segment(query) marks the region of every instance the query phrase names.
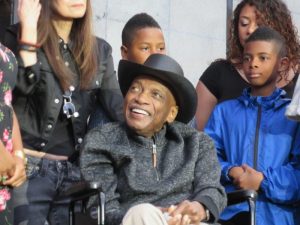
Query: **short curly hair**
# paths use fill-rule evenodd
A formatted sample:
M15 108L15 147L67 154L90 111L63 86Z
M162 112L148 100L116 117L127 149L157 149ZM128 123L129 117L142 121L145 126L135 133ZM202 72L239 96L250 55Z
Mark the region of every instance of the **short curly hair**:
M256 9L256 14L259 26L268 26L272 28L277 31L285 38L287 47L287 56L289 59L294 70L297 68L298 72L300 71L299 65L300 63L300 46L298 33L296 28L293 24L290 12L285 3L280 0L242 0L237 6L234 11L234 15L232 20L230 33L229 38L229 48L227 60L234 61L238 64L242 63L243 46L241 44L239 40L239 33L238 29L239 21L239 17L242 10L246 5L254 6Z

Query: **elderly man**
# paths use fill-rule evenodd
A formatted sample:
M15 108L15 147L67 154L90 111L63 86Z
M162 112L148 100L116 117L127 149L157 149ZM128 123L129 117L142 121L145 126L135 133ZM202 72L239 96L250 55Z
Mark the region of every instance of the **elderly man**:
M213 223L217 221L220 213L226 205L226 198L224 190L220 184L220 170L213 143L209 137L185 124L193 118L196 109L197 97L194 87L183 75L182 69L176 61L166 55L154 54L149 57L143 65L124 60L120 61L118 74L120 86L125 99L124 106L125 124L110 123L100 128L95 128L88 133L84 142L81 160L81 168L84 178L89 181L100 181L103 189L106 194L106 222L111 225L141 225L145 224L154 225L177 225L198 224L202 221Z

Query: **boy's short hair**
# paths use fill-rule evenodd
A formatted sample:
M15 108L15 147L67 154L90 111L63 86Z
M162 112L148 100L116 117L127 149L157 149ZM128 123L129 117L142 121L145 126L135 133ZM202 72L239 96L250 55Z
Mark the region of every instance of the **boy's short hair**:
M285 39L280 33L273 29L269 27L259 27L248 37L245 43L247 43L255 41L261 41L274 42L276 45L278 49L278 56L283 57L287 56L286 40Z
M136 31L145 28L156 28L161 29L161 28L157 21L151 16L146 13L139 13L130 18L125 25L122 31L122 45L126 46L130 46L134 37Z

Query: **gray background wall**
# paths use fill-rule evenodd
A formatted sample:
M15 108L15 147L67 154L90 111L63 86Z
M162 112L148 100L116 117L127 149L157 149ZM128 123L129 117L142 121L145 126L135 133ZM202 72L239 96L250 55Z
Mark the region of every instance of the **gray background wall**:
M113 46L113 54L116 70L119 61L121 57L120 53L121 39L121 32L126 21L132 16L137 13L146 12L151 15L158 21L162 28L165 36L168 54L177 60L182 66L188 79L195 85L205 68L215 59L220 58L224 58L226 53L226 18L227 0L100 0L92 0L94 12L94 24L96 35L105 39ZM288 6L292 13L293 19L300 32L300 0L284 0ZM239 0L233 0L233 7L235 7Z

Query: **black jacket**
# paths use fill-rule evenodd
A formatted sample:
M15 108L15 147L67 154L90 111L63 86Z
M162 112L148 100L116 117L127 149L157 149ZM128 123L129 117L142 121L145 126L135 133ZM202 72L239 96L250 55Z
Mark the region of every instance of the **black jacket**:
M38 61L35 65L25 68L20 57L18 57L19 65L19 69L16 87L13 93L13 106L19 120L24 146L42 151L46 146L52 134L63 104L63 91L53 71L48 62L45 54L42 48L38 50ZM89 89L90 90L80 91L72 100L80 116L76 118L72 117L73 137L74 137L75 149L78 149L87 131L87 121L91 112L98 102L102 105L104 109L113 120L123 120L122 108L123 106L123 98L115 74L111 52L112 52L111 46L103 39L97 38L97 42L99 50L99 68L96 76ZM5 37L4 44L11 49L18 55L17 48L17 27L13 26L7 29Z

